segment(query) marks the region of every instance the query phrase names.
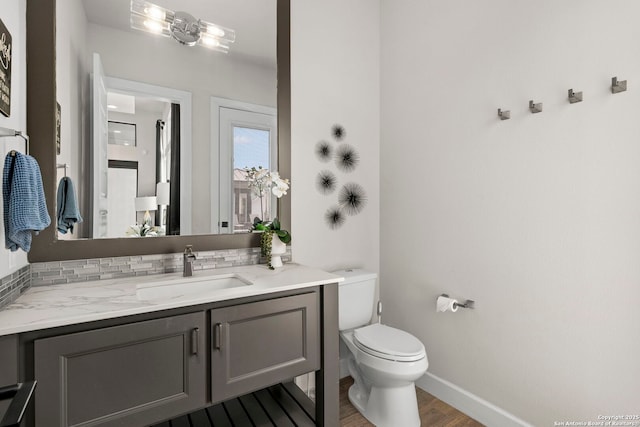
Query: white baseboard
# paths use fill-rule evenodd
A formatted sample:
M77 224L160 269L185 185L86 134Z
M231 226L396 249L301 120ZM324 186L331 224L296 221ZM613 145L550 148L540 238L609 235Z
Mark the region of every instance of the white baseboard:
M420 388L446 403L462 412L481 423L487 426L496 427L533 427L532 425L518 418L504 410L496 406L465 390L458 386L428 372L416 381L416 385Z

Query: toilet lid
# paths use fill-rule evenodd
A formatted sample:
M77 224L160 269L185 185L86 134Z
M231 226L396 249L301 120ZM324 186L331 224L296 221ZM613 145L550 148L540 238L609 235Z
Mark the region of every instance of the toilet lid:
M426 354L424 346L417 338L407 332L384 325L377 323L354 330L354 341L357 346L367 353L390 360L403 361L414 361L422 359Z

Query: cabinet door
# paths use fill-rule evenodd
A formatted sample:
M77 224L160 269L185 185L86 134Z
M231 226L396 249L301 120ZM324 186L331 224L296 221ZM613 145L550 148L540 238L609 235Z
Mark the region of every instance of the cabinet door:
M137 426L146 425L204 406L206 401L206 356L204 334L206 326L205 312L201 312L37 340L34 344L35 360L35 378L38 382L36 393L36 426Z
M18 335L0 336L0 387L7 386L18 383ZM11 403L9 399L4 400L0 399L0 421Z
M319 369L320 362L319 351L319 301L317 292L298 295L211 310L212 334L212 401L217 402L277 383L301 374Z

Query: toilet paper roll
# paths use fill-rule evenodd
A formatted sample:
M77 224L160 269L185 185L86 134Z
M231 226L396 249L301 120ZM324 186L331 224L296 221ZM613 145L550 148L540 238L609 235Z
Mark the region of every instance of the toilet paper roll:
M458 300L454 299L443 296L439 296L437 299L437 312L444 312L449 311L456 312L458 309Z

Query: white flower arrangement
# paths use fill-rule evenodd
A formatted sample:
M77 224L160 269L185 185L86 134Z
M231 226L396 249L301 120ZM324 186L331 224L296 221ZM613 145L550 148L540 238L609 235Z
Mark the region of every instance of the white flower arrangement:
M254 167L244 169L249 187L256 196L260 198L261 210L261 216L264 211L263 202L263 198L270 190L272 194L278 198L280 198L286 194L290 187L290 180L281 178L277 171L270 171L259 166L258 168Z
M159 235L157 228L147 223L139 225L138 224L130 226L126 233L127 236L140 237L154 237Z
M273 195L279 198L287 194L290 187L290 180L281 178L277 171L270 171L261 167L255 168L244 168L249 188L260 198L261 212L261 216L264 209L263 204L263 198L270 190ZM272 270L276 267L282 267L282 262L280 256L284 251L285 246L282 247L283 251L276 254L272 254L273 242L274 236L277 236L280 242L285 245L291 242L291 235L287 230L281 229L280 221L275 217L272 222L268 220L264 221L260 218L255 218L252 229L262 233L260 241L261 245L261 253L267 260L268 268Z
M279 198L287 194L287 190L289 189L289 180L281 178L277 171L270 171L259 166L258 168L253 167L244 169L249 186L258 197L262 197L270 189L275 196Z

